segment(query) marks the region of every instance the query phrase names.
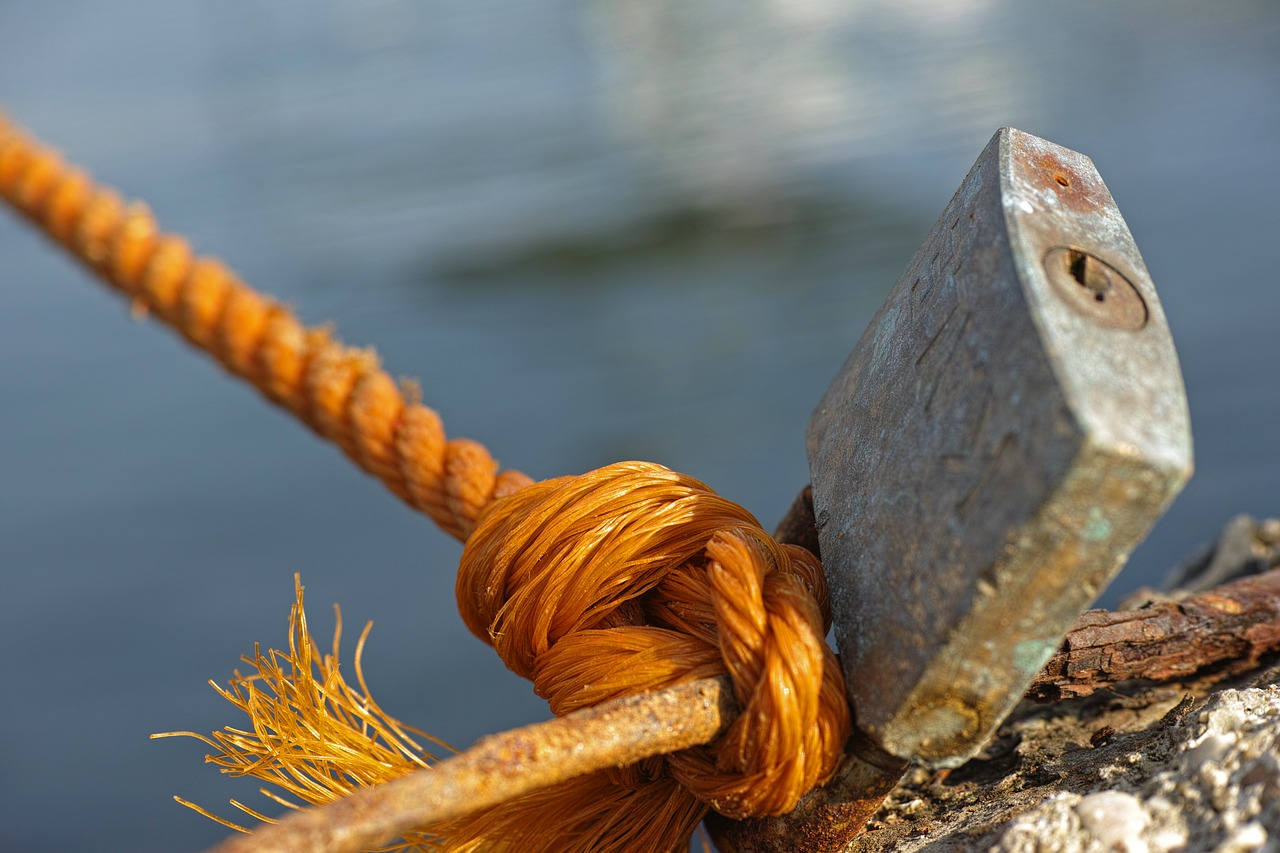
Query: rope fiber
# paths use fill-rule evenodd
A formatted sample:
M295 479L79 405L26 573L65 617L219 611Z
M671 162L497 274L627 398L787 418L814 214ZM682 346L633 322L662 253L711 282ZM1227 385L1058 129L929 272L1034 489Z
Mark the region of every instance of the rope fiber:
M0 115L0 196L145 313L156 317L323 436L398 496L465 544L456 586L459 608L470 631L493 646L509 668L530 680L556 714L727 672L742 711L725 733L709 745L591 775L520 798L453 825L431 828L447 849L596 850L678 850L709 807L733 818L785 814L807 790L831 777L851 728L840 670L824 640L829 621L822 567L808 550L776 542L746 510L691 478L651 463L623 462L578 476L535 482L518 471L502 470L482 445L466 439L447 439L438 414L420 403L416 386L394 382L371 349L346 347L323 328L306 328L282 304L255 292L217 259L196 256L183 238L162 232L147 208L95 183Z

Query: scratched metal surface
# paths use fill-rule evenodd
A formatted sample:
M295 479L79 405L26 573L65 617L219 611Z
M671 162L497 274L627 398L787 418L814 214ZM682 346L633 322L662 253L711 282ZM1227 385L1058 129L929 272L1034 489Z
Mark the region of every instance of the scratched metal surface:
M1185 483L1191 467L1189 423L1181 373L1160 302L1118 209L1089 159L1019 130L1001 129L983 151L815 410L808 432L814 503L844 671L860 726L885 752L953 767L971 756L1016 702L1082 610L1090 604ZM1057 253L1065 247L1108 264L1116 280L1074 279ZM1094 284L1083 304L1075 296Z
M934 226L816 410L808 434L818 528L837 620L836 633L860 726L895 755L927 751L935 759L961 752L988 720L989 696L1006 683L1007 672L987 669L987 656L1011 657L999 638L988 638L987 654L962 662L946 660L942 647L966 642L957 632L980 603L1002 594L1007 612L1026 605L1005 583L988 596L999 575L996 569L1017 530L1026 527L1062 484L1081 448L1081 431L1055 376L1054 359L1046 352L1019 280L1024 264L1009 248L1002 189L1002 151L993 139ZM934 697L931 670L941 662L955 665L956 696ZM926 724L926 744L895 731L903 719ZM932 730L951 727L959 734L937 738Z
M485 440L503 460L545 477L626 458L654 459L704 479L769 521L781 515L805 479L804 428L814 404L994 129L1008 123L1092 156L1124 212L1161 295L1186 373L1197 449L1197 475L1118 581L1120 590L1152 581L1234 512L1276 513L1280 290L1269 249L1279 225L1270 181L1280 123L1280 9L1262 2L1017 3L1011 0L775 4L470 0L449 3L123 0L115 3L6 4L0 12L0 104L98 175L151 202L161 218L315 321L334 320L348 341L377 344L392 372L418 376L452 432ZM0 661L10 685L0 709L4 849L196 850L222 831L169 801L175 792L215 807L232 795L257 802L253 784L231 785L201 764L198 744L145 739L154 730L213 728L233 721L203 680L226 677L253 642L283 643L293 571L302 571L314 626L327 633L329 604L341 601L350 627L377 620L365 663L376 696L403 718L457 743L545 715L544 705L467 634L453 611L451 574L459 550L325 447L162 332L130 322L124 308L15 222L0 220L0 567Z

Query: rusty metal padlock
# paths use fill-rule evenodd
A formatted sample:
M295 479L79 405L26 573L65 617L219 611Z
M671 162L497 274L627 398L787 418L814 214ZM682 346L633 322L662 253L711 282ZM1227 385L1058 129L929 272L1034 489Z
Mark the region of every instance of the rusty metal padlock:
M721 846L735 850L841 850L840 838L856 833L910 762L953 768L975 754L1013 707L1082 611L1095 599L1189 478L1192 466L1189 414L1175 350L1155 289L1114 201L1088 157L1005 127L989 143L853 351L812 417L808 437L815 521L831 597L840 654L858 730L841 777L813 794L788 818L749 822L717 833Z

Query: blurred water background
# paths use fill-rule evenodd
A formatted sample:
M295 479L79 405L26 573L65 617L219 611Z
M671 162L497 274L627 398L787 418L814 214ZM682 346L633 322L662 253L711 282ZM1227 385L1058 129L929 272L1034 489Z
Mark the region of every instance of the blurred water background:
M1125 215L1157 284L1182 357L1196 435L1197 475L1103 601L1152 582L1238 512L1280 513L1280 276L1277 272L1280 4L1258 0L1021 1L1013 0L612 0L269 0L27 1L0 4L0 105L102 179L150 202L167 228L184 233L313 322L333 320L347 342L377 345L392 373L416 376L452 434L483 440L501 460L543 478L625 459L652 459L701 478L772 524L807 480L802 432L813 405L992 132L1007 123L1092 155ZM0 668L8 685L0 702L0 849L198 850L225 831L170 801L176 793L228 814L231 795L262 806L253 784L234 784L200 763L206 748L193 741L148 742L148 733L241 722L204 682L226 679L255 642L284 643L294 572L302 572L315 634L327 638L338 601L350 630L375 619L365 667L374 694L391 712L456 744L547 716L544 704L459 622L451 582L460 548L324 445L160 329L130 321L127 308L14 218L0 216L0 564Z

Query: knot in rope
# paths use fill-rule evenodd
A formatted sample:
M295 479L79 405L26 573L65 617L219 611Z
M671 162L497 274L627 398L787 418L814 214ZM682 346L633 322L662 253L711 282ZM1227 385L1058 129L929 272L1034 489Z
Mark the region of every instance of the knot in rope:
M744 508L723 498L697 480L651 463L623 462L581 475L538 482L489 505L465 544L457 584L458 607L470 631L492 645L510 669L531 680L556 714L694 679L728 673L742 712L714 743L666 757L667 772L692 796L730 818L784 814L812 787L831 777L850 728L840 669L824 640L829 623L825 583L818 559L802 547L777 543Z

